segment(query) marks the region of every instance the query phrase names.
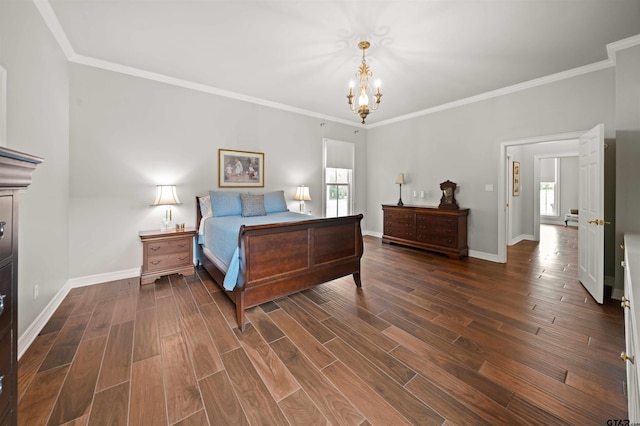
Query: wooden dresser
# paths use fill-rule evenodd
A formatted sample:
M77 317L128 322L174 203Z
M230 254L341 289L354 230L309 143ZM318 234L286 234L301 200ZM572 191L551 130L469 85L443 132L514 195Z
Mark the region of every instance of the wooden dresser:
M392 205L382 205L384 218L382 243L395 243L445 254L450 257L458 259L468 256L467 235L467 219L470 209L441 209L433 207L429 207L406 205L402 206Z
M17 286L18 260L18 190L26 188L31 182L32 172L42 159L26 154L0 147L0 425L11 424L17 424L17 367L17 304L18 290Z

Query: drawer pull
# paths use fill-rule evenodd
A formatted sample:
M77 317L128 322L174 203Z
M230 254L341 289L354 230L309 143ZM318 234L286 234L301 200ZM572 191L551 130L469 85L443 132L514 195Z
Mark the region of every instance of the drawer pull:
M160 250L161 248L161 246L150 246L150 250L155 251Z
M185 255L187 256L179 257L179 260L184 261L189 258L189 255Z
M161 260L157 260L155 261L150 261L151 264L156 265L160 264L161 262Z
M0 239L2 239L4 237L5 233L5 228L6 222L4 221L0 221Z
M0 395L2 395L3 391L3 383L4 375L1 375L0 378Z
M3 314L4 310L4 300L6 296L7 295L1 294L0 295L0 317Z
M624 361L630 361L633 365L635 358L634 356L628 356L626 352L622 352L620 356L620 358Z

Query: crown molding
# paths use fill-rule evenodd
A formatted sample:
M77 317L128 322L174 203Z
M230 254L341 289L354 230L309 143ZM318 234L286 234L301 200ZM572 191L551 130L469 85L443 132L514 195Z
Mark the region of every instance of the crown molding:
M77 54L74 50L55 14L48 0L32 0L67 58L71 62L177 86L268 107L352 126L368 129L387 125L482 101L575 77L615 66L617 52L640 44L640 34L607 44L606 47L608 59L536 79L476 95L375 123L362 125L341 118L262 99L194 82L94 58Z
M368 128L373 128L390 124L462 106L489 99L548 84L613 67L616 65L616 53L621 50L629 48L640 44L640 34L608 44L606 46L608 59L572 69L503 88L487 92L481 94L440 105L413 113L382 121L368 126Z

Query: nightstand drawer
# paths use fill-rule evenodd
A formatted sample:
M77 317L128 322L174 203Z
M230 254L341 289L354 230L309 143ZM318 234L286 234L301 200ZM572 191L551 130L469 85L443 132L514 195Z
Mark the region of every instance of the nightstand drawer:
M145 271L157 271L169 268L180 266L190 265L192 261L191 260L191 253L187 252L183 252L181 253L174 253L166 255L161 255L148 257L145 266Z
M174 240L154 242L150 242L146 243L149 256L156 256L163 255L171 253L188 253L191 246L191 241L183 239L178 240Z

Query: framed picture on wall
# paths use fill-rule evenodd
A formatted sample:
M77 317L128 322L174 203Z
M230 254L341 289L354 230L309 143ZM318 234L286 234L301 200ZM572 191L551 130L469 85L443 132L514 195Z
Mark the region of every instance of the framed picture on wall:
M264 153L218 149L219 165L219 173L218 178L219 182L218 187L264 187Z
M513 161L512 182L512 192L513 196L519 196L520 194L520 162L516 161Z

